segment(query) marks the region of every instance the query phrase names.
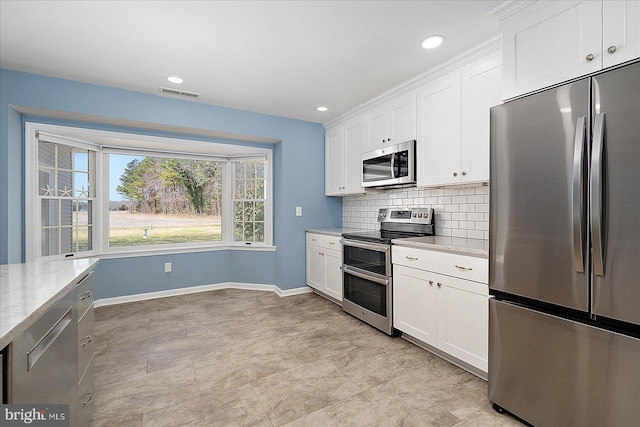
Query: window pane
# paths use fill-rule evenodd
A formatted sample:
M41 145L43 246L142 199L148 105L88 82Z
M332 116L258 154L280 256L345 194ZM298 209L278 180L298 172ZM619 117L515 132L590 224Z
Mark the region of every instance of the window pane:
M245 181L243 180L238 180L236 181L235 190L235 199L244 199L245 197Z
M109 246L114 247L218 241L222 240L221 216L222 212L222 164L214 161L109 154L109 216L110 220L109 239Z
M91 244L90 238L91 234L90 231L91 227L74 227L73 230L73 252L90 250L92 249Z
M243 223L241 222L237 222L235 226L235 230L234 239L236 241L243 241Z
M43 228L41 235L41 256L58 255L58 242L59 228Z
M57 171L57 196L64 197L72 197L72 172L68 171Z
M55 226L59 225L59 200L42 199L41 202L41 225L44 227L51 226Z
M81 225L87 225L92 224L92 201L78 200L74 200L73 204L74 214L74 226Z
M82 172L74 172L74 184L73 182L74 188L73 197L89 197L89 174Z
M245 176L245 166L244 162L239 162L235 164L235 178L238 179L243 179Z
M244 240L247 241L254 241L253 234L254 228L253 223L245 223L244 226Z
M256 181L255 194L255 198L258 199L264 199L265 196L264 191L264 180L261 179Z
M57 196L55 189L55 174L54 170L43 169L39 169L38 174L39 195L48 197L53 196Z
M73 153L73 148L65 145L57 144L57 169L63 169L70 170L72 169Z
M64 200L60 200L60 225L65 226L71 226L73 223L73 200L66 200L62 199Z
M264 241L264 223L262 222L258 222L256 223L255 224L255 241L262 242Z
M256 162L256 178L265 178L265 164L262 162Z
M72 239L72 227L62 227L60 230L60 239L61 249L62 253L69 253L74 252L74 248L72 245L73 240Z
M89 152L86 150L80 150L76 149L74 155L74 165L73 169L77 171L81 171L88 172L89 170Z
M55 167L55 144L49 143L40 142L38 145L38 161L39 165L43 166L47 166L52 168Z
M254 220L259 221L264 221L264 202L256 202L255 205L255 215Z

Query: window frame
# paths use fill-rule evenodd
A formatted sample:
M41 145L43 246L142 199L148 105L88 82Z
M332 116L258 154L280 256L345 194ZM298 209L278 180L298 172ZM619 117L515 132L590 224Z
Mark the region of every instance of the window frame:
M82 258L96 256L111 258L220 250L275 250L273 243L273 149L236 144L230 144L118 132L25 122L25 219L26 255L27 261L46 259ZM146 245L109 248L109 154L126 154L157 157L220 161L224 163L222 177L223 182L222 232L222 241ZM48 135L47 140L58 138L61 143L95 151L95 191L94 224L92 232L93 246L91 251L86 251L48 256L41 256L41 227L37 172L38 168L38 131ZM243 160L265 160L265 209L264 242L254 242L234 241L234 225L233 206L235 185L234 174L234 163ZM181 147L177 152L174 147Z

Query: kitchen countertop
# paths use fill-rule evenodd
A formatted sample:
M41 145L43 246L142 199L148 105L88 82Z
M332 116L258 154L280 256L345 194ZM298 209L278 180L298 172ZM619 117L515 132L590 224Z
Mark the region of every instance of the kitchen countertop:
M309 232L334 236L341 237L343 233L365 232L370 230L354 228L334 227L336 228L328 228L306 229L306 232Z
M404 246L423 249L435 250L479 257L488 258L489 243L488 240L465 238L438 236L425 236L423 237L393 239L392 244L399 246Z
M0 265L0 349L2 349L23 332L62 297L72 289L75 280L95 267L98 262L98 258L86 258L84 259L46 261L18 264Z

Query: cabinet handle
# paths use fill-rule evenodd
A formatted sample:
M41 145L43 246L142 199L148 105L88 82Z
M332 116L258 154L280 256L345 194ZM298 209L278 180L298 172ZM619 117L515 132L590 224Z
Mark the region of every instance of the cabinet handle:
M589 54L588 55L587 54L585 58L587 61L591 61L596 57L592 54Z
M384 137L382 140L382 143L386 142L385 141Z
M453 172L453 176L456 177L458 176L458 173L457 172Z
M83 399L85 396L89 396L88 397L85 401L81 403L81 407L84 407L92 400L93 394L92 392L88 392L83 395Z
M387 142L390 142L391 140L391 138L389 138L388 137Z
M83 339L87 341L83 342L82 343L81 345L83 348L93 341L93 337L89 335L87 336Z
M617 48L615 45L613 45L608 47L607 52L610 54L612 54L616 52Z
M92 296L91 291L87 291L83 293L81 297L81 300L84 300L91 297Z
M438 281L437 285L439 288L443 285L439 282Z
M467 175L467 172L466 171L462 171L462 175L465 176Z
M455 265L456 268L463 271L470 271L473 269L471 268L464 267L456 265Z
M330 245L334 245L337 243L335 242L330 242L329 241Z
M431 287L433 285L433 281L431 280L428 281L428 282Z
M415 257L406 256L406 259L414 261L415 260L419 260L417 259L419 258Z
M317 239L315 238L310 239L313 241L317 241Z

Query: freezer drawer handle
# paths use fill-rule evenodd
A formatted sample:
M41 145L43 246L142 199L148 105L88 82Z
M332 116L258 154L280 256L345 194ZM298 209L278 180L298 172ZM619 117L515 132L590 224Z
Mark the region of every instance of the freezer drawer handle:
M93 394L92 392L88 392L83 395L83 398L88 397L86 400L81 403L81 407L85 407L92 399L93 398Z
M416 257L404 256L406 257L406 259L414 261L419 259Z
M591 219L591 232L593 244L593 259L594 273L598 276L605 276L604 265L604 245L603 226L604 222L603 213L603 177L604 161L603 157L604 151L604 143L606 124L606 118L605 113L600 113L596 115L594 129L592 158L591 165L591 191L590 195L591 203L590 209Z
M460 266L459 265L455 265L456 268L463 271L469 271L473 270L473 268Z
M576 119L574 143L574 156L572 180L572 212L573 234L574 258L575 270L578 272L584 272L584 259L585 229L583 220L584 216L585 197L584 156L585 149L586 119L585 115Z
M91 291L87 291L83 293L81 297L81 300L84 300L88 298L91 298L92 294Z
M93 337L89 335L87 335L83 340L82 344L81 345L83 348L87 346L87 345L93 341Z
M72 320L72 310L70 307L68 310L56 323L38 342L27 354L27 370L30 371L47 350L63 332Z

